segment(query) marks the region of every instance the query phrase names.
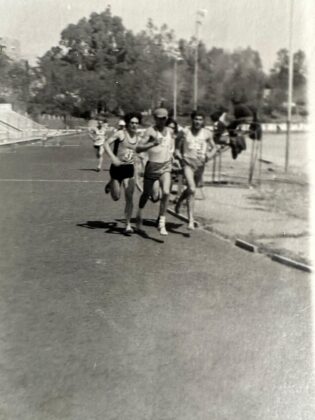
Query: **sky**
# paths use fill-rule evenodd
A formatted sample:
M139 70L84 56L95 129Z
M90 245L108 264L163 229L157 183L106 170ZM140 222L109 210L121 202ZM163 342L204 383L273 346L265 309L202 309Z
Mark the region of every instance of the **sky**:
M312 0L224 0L140 0L4 0L0 0L0 37L8 37L20 40L22 56L35 65L36 57L43 55L50 48L58 44L61 32L69 23L76 23L83 17L88 17L93 12L99 13L105 10L106 6L110 4L113 14L121 17L126 28L138 32L144 29L150 17L159 26L165 23L174 30L177 38L189 39L195 32L196 10L205 8L208 12L203 22L200 37L208 47L221 47L230 51L238 47L245 48L249 46L259 52L263 62L264 70L269 71L276 59L276 52L282 48L288 48L289 42L289 9L290 1L294 2L293 37L293 50L304 49L311 57L315 52L311 45L308 27L312 28L314 20Z

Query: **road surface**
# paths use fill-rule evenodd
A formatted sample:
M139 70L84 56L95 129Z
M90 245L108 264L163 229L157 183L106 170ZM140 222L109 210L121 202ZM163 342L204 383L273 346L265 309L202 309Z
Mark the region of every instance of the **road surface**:
M82 135L49 142L46 147L36 145L0 149L0 222L1 226L0 329L0 419L29 420L272 420L315 419L312 380L311 342L312 336L310 275L281 265L263 256L250 254L198 228L191 235L179 219L168 216L169 237L161 237L153 224L158 209L151 203L147 210L146 234L122 235L123 202L113 203L103 191L109 170L95 173L96 160L90 141Z

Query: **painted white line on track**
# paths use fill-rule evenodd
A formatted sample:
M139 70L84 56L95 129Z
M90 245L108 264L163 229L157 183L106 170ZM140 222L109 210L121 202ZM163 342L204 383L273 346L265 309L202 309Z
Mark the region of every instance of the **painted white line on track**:
M46 179L0 179L0 182L48 182L67 183L103 183L107 181L105 180L69 180Z

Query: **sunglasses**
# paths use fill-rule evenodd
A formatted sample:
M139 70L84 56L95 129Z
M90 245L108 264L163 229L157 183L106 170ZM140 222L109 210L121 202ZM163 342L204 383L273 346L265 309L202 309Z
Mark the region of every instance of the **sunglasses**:
M130 124L133 124L138 125L140 123L136 121L130 121Z

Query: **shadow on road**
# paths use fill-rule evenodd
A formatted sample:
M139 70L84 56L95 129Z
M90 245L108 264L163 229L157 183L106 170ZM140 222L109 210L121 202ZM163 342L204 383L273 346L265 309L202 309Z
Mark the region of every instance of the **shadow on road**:
M107 234L108 233L117 234L122 234L126 236L131 236L124 233L124 228L116 225L118 224L115 222L92 221L86 221L88 222L76 224L79 227L83 227L89 229L105 229Z
M81 168L77 170L81 171L85 171L94 172L99 172L103 171L107 172L110 170L108 169L103 169L100 171L99 171L95 168Z
M166 227L169 233L177 234L181 235L185 237L190 237L190 234L186 232L180 231L177 229L184 225L182 223L166 222ZM158 224L157 220L155 219L144 219L143 222L143 226L157 228ZM118 222L124 223L126 221L123 219L114 219ZM136 219L134 218L130 221L135 224L136 223ZM143 229L142 232L144 232Z
M143 230L134 230L134 233L130 234L129 233L125 233L125 228L121 226L120 225L119 227L117 222L90 221L86 221L88 222L76 224L78 225L75 226L82 227L89 229L105 229L105 233L112 234L118 234L129 237L135 234L139 235L140 236L145 239L149 239L155 242L160 243L164 243L164 241L153 237L149 235ZM123 218L122 220L117 220L123 222L124 222Z
M190 233L186 232L184 232L177 229L182 226L183 226L183 224L173 223L168 222L167 224L166 222L166 226L169 233L182 235L183 237L190 238Z

